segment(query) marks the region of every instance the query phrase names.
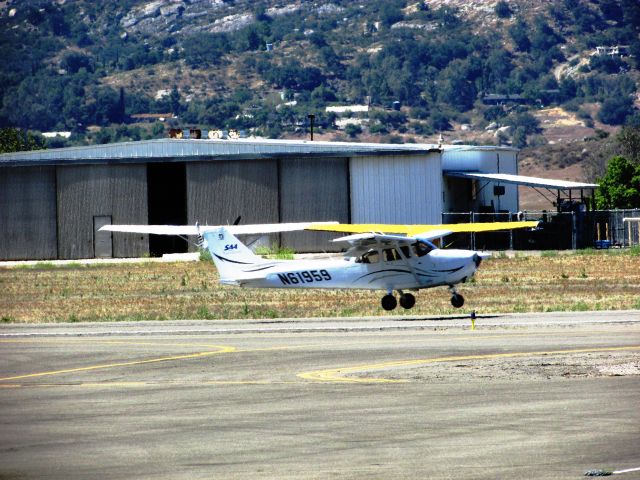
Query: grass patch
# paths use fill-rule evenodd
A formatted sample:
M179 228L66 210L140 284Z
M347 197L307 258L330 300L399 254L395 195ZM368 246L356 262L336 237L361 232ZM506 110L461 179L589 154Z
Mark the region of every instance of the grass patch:
M207 262L162 263L144 262L135 264L111 264L93 268L0 269L0 323L10 323L155 320L176 319L283 318L330 316L360 316L381 315L380 299L384 292L359 290L245 289L219 285L216 268ZM416 294L417 305L410 311L411 315L440 315L468 313L471 309L483 314L517 312L640 309L640 255L560 255L552 259L536 256L521 258L500 258L482 264L474 280L457 287L467 300L461 311L451 307L446 287L422 290ZM401 316L409 313L399 308L389 315Z
M586 311L590 310L590 309L586 302L582 301L579 301L574 303L570 306L569 310L574 312L579 311Z
M289 260L294 259L295 250L287 247L280 247L276 245L272 245L271 247L262 246L258 246L255 250L256 254L265 258L283 260Z
M213 263L212 255L208 249L202 249L200 250L199 259L200 261L209 263Z
M213 316L206 305L202 305L198 308L196 316L199 319L209 319L213 318Z
M640 256L640 245L636 245L624 250L626 251L628 255L637 257Z
M601 250L593 248L584 248L586 249L581 249L575 250L574 254L579 256L584 255L599 255L601 254Z

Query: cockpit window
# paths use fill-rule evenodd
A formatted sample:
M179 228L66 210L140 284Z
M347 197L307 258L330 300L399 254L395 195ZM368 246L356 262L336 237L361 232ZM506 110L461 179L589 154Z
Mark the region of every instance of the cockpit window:
M411 247L416 256L421 257L429 253L429 252L433 250L433 246L429 244L422 241L417 241L417 242L411 245Z

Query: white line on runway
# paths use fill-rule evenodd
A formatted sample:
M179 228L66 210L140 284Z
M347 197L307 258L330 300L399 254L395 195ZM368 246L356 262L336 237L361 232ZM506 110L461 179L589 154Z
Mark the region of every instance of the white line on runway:
M51 336L49 337L66 337L134 335L138 336L187 334L191 335L273 333L303 333L326 332L363 332L411 330L429 328L453 328L460 327L467 328L471 325L468 321L446 322L431 320L421 322L397 320L395 324L382 324L370 326L320 326L316 327L308 326L296 327L266 326L258 328L239 328L235 327L221 328L199 328L195 329L185 328L150 330L98 330L94 331L74 330L61 332L41 331L17 332L0 333L0 338ZM603 324L625 324L640 323L640 318L634 319L586 319L578 321L574 320L537 320L529 322L493 321L483 322L481 318L476 320L476 328L487 327L513 327L582 325ZM398 322L403 322L399 326Z

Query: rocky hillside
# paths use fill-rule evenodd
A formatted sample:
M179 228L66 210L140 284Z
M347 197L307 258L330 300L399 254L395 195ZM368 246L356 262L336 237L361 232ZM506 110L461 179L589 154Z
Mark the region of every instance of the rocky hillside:
M536 150L535 168L565 168L583 160L572 153L560 166L545 158L545 146L563 145L582 153L585 140L614 132L621 124L638 122L638 89L640 54L640 4L634 0L441 0L297 1L201 0L0 1L0 43L4 58L0 70L0 126L14 126L41 131L64 130L74 132L70 140L50 140L51 146L164 136L169 126L243 130L250 134L272 137L304 137L308 130L308 114L314 114L318 138L395 142L435 142L442 134L447 142L508 144ZM362 111L328 111L326 107L362 105Z

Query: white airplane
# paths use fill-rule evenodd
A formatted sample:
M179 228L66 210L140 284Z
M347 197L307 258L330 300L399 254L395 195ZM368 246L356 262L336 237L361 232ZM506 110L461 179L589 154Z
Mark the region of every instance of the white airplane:
M200 235L199 245L208 249L218 270L221 284L253 288L316 288L381 290L386 292L381 301L382 309L394 310L398 303L393 291L398 292L400 305L407 310L415 306L415 296L410 292L440 286L449 286L452 307L461 308L465 299L456 291L455 286L470 279L480 265L484 256L476 251L438 248L431 241L455 232L486 231L533 227L539 222L515 222L439 225L351 225L334 222L216 226L177 226L107 225L100 230L177 235ZM269 260L256 255L233 234L270 233L303 229L353 233L332 241L345 243L349 246L341 259L294 260ZM383 231L406 234L375 233Z

